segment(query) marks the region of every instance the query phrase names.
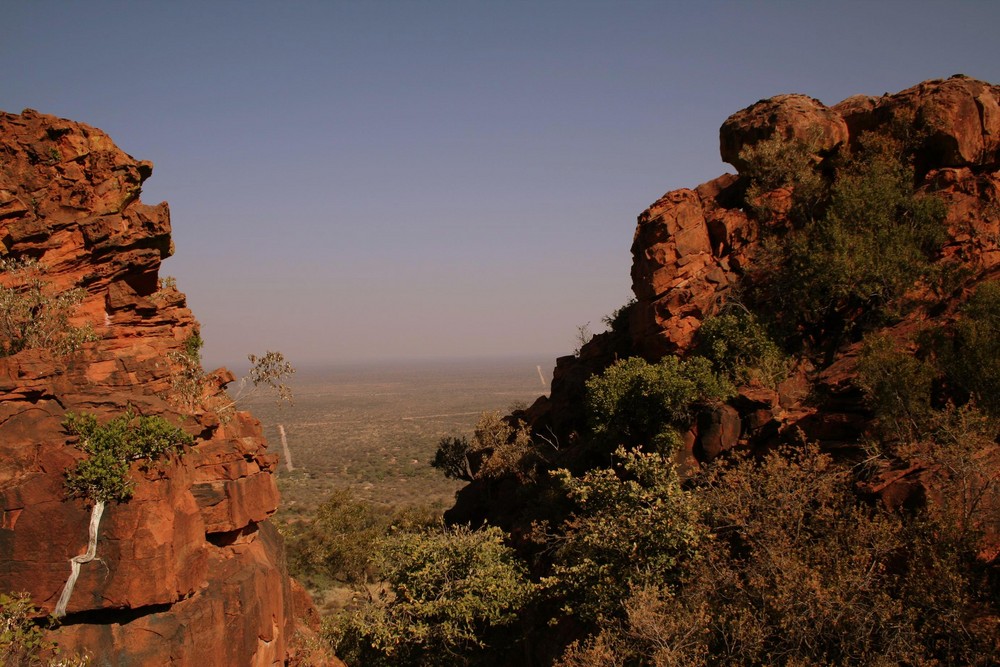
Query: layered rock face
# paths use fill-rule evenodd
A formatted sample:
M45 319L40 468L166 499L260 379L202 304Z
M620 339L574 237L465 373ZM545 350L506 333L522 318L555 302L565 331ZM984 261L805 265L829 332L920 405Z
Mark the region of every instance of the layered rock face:
M282 540L266 519L276 510L278 495L272 474L278 457L268 454L259 423L248 413L204 407L226 403L222 388L233 376L221 370L199 388L204 394L186 407L176 399L174 385L180 371L176 355L199 328L181 293L159 277L160 263L172 253L168 206L143 204L138 195L153 166L129 157L98 129L27 110L19 116L0 112L0 258L32 258L45 267L45 287L54 293L80 287L87 293L72 323L91 326L97 337L67 356L44 349L28 349L0 359L0 591L26 591L45 614L53 611L70 571L69 559L87 551L90 507L83 499L67 499L64 473L84 456L62 424L67 413L93 413L101 423L131 407L141 415L160 415L196 438L190 450L148 470L132 464L135 495L128 503L108 503L101 521L95 561L84 564L60 628L51 635L66 651L85 650L102 665L277 665L287 660L298 613L308 613L308 599L295 591L285 569Z

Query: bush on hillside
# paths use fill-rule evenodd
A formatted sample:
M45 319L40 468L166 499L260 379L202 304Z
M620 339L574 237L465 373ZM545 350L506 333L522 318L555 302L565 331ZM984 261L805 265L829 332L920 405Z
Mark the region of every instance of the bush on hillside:
M87 294L81 287L62 291L55 290L45 279L45 267L33 259L0 259L0 357L13 355L25 349L44 348L63 355L72 353L86 342L96 340L97 336L89 325L78 327L71 324L69 320Z
M776 343L772 340L764 326L754 314L745 309L734 306L717 315L705 318L698 332L698 344L694 352L710 360L714 369L734 384L743 385L755 382L773 388L787 375L786 358Z
M370 581L376 574L372 561L372 546L395 530L417 530L437 526L441 523L440 515L426 508L404 508L394 509L355 499L347 488L333 491L308 521L292 521L281 524L280 529L285 540L289 569L292 575L314 586L322 586L337 582L360 584Z
M678 429L687 427L693 417L692 404L701 401L719 401L728 398L733 392L732 384L715 374L708 359L697 357L684 361L672 356L652 365L637 356L618 361L603 372L588 379L586 404L593 432L597 439L609 444L612 449L621 443L629 447L644 445L669 453L681 442Z
M812 142L790 141L778 135L742 149L740 157L746 166L740 174L750 181L745 198L751 210L762 220L772 220L778 213L768 195L777 190L788 190L791 201L787 211L782 211L793 221L804 222L817 216L829 197L828 185L820 170L820 162Z
M377 546L375 565L384 583L381 591L357 612L329 625L326 631L338 655L351 664L376 665L482 665L498 663L514 641L521 612L533 595L534 586L528 582L526 569L505 542L503 532L491 527L476 531L464 528L427 532L402 532L388 537Z
M33 605L28 594L23 593L0 593L0 664L11 667L85 667L91 663L89 656L77 654L63 655L58 646L45 638L43 628L35 621L41 611Z
M552 474L573 505L571 514L549 539L553 550L554 571L546 581L549 591L560 602L563 613L588 622L599 622L623 616L622 604L632 587L645 585L676 586L684 573L696 561L706 533L699 524L696 499L682 489L676 471L658 454L620 449L615 453L620 462L614 469L596 469L576 478L564 469Z
M1000 281L995 280L981 284L962 309L951 338L942 338L937 350L945 371L953 383L967 392L980 407L992 415L1000 417Z
M497 411L481 413L475 427L472 441L465 437L445 436L440 441L430 465L441 470L446 477L470 482L475 479L498 478L510 475L527 480L535 473L530 459L534 449L529 427L522 420L504 417ZM477 462L474 470L473 459Z
M882 320L899 311L901 297L919 280L933 277L932 261L946 237L944 202L935 197L914 192L914 171L901 141L879 135L863 135L854 151L845 150L836 163L836 177L830 186L826 204L815 215L793 214L792 229L770 237L755 272L758 303L765 304L789 334L801 325L837 339L854 328Z
M860 352L857 367L857 384L864 391L867 403L874 412L884 446L891 448L893 444L912 440L924 427L931 412L932 385L936 372L932 365L901 349L888 337L874 335L866 338Z
M709 535L698 542L697 558L680 558L669 571L674 581L657 581L657 568L642 569L644 548L653 537L638 539L626 532L611 532L605 542L620 537L620 554L639 553L633 572L646 574L602 604L600 588L579 588L600 608L625 612L600 618L593 634L569 647L560 664L566 667L589 667L601 664L660 665L809 665L990 664L996 639L987 617L996 611L988 570L976 560L973 544L942 530L943 524L924 514L910 520L857 501L850 472L813 447L806 446L795 451L773 452L759 460L738 457L711 465L689 491L699 513L691 530ZM625 502L620 513L626 526L638 521L626 519L634 508ZM985 622L974 622L969 613L978 613ZM602 557L589 567L616 559ZM651 458L649 464L668 465Z

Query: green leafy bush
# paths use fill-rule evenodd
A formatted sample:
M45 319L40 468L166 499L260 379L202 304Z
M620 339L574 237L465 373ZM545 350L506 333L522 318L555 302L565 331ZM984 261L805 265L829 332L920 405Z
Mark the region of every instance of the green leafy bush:
M787 374L785 355L770 337L766 329L754 314L744 309L731 308L721 314L705 319L698 332L698 345L695 351L711 361L714 368L732 382L739 385L757 382L770 387L776 386Z
M51 648L51 644L45 641L43 630L33 620L38 610L31 604L30 597L25 593L16 593L12 594L0 594L0 663L7 665L38 665L42 664L38 654Z
M665 451L670 451L680 443L678 428L687 428L693 415L691 406L697 401L719 401L728 398L733 392L732 384L715 374L708 359L696 357L686 361L670 356L653 365L638 357L621 360L587 381L587 407L593 432L598 439L612 443L612 447L622 443L628 446L646 445Z
M430 463L432 467L440 470L447 478L470 482L474 479L469 460L469 455L474 445L464 436L446 436L441 438L436 449L434 457Z
M897 348L892 340L884 336L869 336L865 340L859 356L857 368L857 383L865 393L868 404L875 412L880 432L886 437L896 440L909 440L916 436L923 427L930 413L932 383L936 374L933 367L915 356Z
M56 292L44 278L46 268L33 259L0 259L0 356L9 356L26 349L37 348L49 349L58 354L70 354L86 342L96 340L97 336L89 325L77 327L70 324L70 317L86 296L86 291L80 288Z
M64 424L66 429L80 438L78 447L88 455L74 469L67 472L66 487L72 496L84 497L92 501L109 501L126 502L131 498L135 484L130 475L130 466L133 461L153 462L170 453L180 451L182 447L193 443L192 437L159 416L140 416L130 409L101 426L93 415L68 413Z
M995 280L981 284L962 310L960 319L955 323L953 335L944 345L938 345L938 352L945 371L954 383L969 393L980 407L995 416L1000 416L1000 281Z
M32 604L28 593L0 593L0 664L9 667L85 667L91 663L89 657L80 655L64 656L54 643L46 639L43 628L35 622L40 611Z
M786 214L792 219L799 221L813 219L829 196L828 186L819 169L819 158L813 145L809 142L787 140L781 136L776 135L741 150L740 157L746 166L740 173L750 182L745 199L758 218L771 219L777 213L767 195L777 190L787 190L791 200Z
M440 514L426 508L393 509L355 499L349 490L340 489L333 492L308 521L287 522L280 526L285 542L290 572L296 577L313 585L321 586L336 582L357 584L369 581L375 572L371 563L372 547L394 530L418 530L438 526L441 521Z
M468 481L481 478L499 478L510 474L526 480L534 473L528 461L529 455L534 451L530 430L524 422L503 417L498 411L482 412L474 428L474 436L471 442L465 437L445 437L440 440L431 465L441 470L447 477ZM478 462L474 470L471 462L474 457Z
M858 325L894 314L904 293L920 279L933 277L932 260L946 237L944 203L935 197L914 192L914 171L906 156L905 146L897 140L877 135L863 135L858 148L839 157L827 202L815 215L793 214L793 229L770 238L757 271L758 302L766 304L790 333L798 326L818 327L835 338Z
M606 587L580 586L574 590L600 614L594 635L570 647L560 663L566 667L588 667L603 664L656 665L860 665L941 664L988 665L995 650L995 631L988 618L997 611L987 568L975 559L975 541L963 538L929 513L908 519L857 501L850 472L810 445L795 450L772 452L759 460L737 457L715 463L695 481L680 512L684 536L708 535L696 541L696 557L677 557L662 568L641 568L652 552L657 557L679 553L673 545L657 546L664 533L641 523L658 512L657 493L638 505L615 498L600 514L620 519L601 529L582 523L585 548L611 543L618 551L578 561L597 572L603 563L621 563L626 572L606 577ZM571 586L581 567L566 572ZM612 588L619 579L627 579L633 586ZM635 535L621 526L641 526Z
M514 639L513 627L518 624L519 614L533 594L534 587L528 582L525 568L505 544L503 532L493 527L475 531L464 528L425 533L403 532L389 537L376 548L376 566L385 581L381 592L358 612L329 627L328 636L333 640L337 654L351 664L377 665L484 665L501 656Z
M708 533L698 523L699 514L696 499L682 489L674 467L660 455L620 449L615 454L622 462L614 469L596 469L576 478L565 470L555 471L554 477L574 506L571 515L550 539L554 550L554 572L546 581L551 593L561 602L563 612L585 621L602 621L623 615L622 605L632 587L644 585L674 586L698 558L700 546Z

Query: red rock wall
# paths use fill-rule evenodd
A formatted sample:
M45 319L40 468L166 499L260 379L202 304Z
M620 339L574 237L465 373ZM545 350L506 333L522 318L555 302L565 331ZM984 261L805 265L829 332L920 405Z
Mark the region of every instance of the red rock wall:
M1000 278L1000 87L960 76L926 82L901 92L877 98L856 95L830 108L804 95L784 95L758 102L728 118L720 130L721 157L741 170L740 150L774 136L812 142L818 162L866 132L889 132L891 126L908 126L911 136L920 137L915 159L919 188L943 200L948 208L946 221L949 238L941 253L940 262L960 263L968 274L951 298L934 306L934 313L918 309L882 332L905 344L929 317L947 323L963 300L982 281ZM724 175L699 187L669 192L639 216L632 249L632 280L637 302L631 323L633 350L650 360L689 351L703 319L714 313L739 283L757 248L762 223L744 212L746 183L736 175ZM740 427L712 431L713 442L706 444L706 428L698 423L687 436L683 461L705 460L740 441L764 443L794 428L830 449L856 446L872 418L854 381L860 343L845 345L819 367L804 359L776 390L743 387L731 405L739 410ZM790 199L788 190L764 194L778 212L772 224L783 224L780 203ZM925 472L917 466L884 485L909 483ZM710 415L721 424L733 415Z
M1000 87L960 76L944 80L927 81L902 92L877 98L856 95L830 108L803 95L783 95L758 102L730 117L720 129L720 151L723 159L741 169L740 151L774 135L813 143L819 160L866 131L878 131L893 123L907 123L923 139L917 157L923 188L947 201L952 242L945 250L946 261L958 255L974 264L979 281L994 272L1000 264L998 195L1000 185ZM745 214L739 178L726 175L693 189L670 191L639 216L632 249L632 281L638 303L633 324L634 346L644 355L652 358L687 351L703 318L711 314L738 279L753 252L759 233L758 223ZM770 196L779 202L788 193L776 192Z
M830 107L803 95L783 95L758 102L730 117L720 129L721 157L741 169L740 150L774 136L812 142L816 161L825 159L866 131L888 132L891 125L909 124L912 135L922 137L915 159L920 188L947 203L947 223L949 238L942 251L940 262L959 262L969 271L960 290L931 313L918 309L883 333L903 342L911 338L922 320L933 316L944 324L979 282L1000 277L1000 87L960 76L920 84L896 94L877 98L857 96ZM728 173L695 188L670 191L639 215L632 246L632 288L637 300L629 318L628 345L610 334L598 335L575 355L558 359L550 397L540 399L524 415L543 434L551 428L564 444L586 428L581 409L585 380L623 356L638 355L650 360L690 351L703 320L717 311L742 280L758 249L762 224L783 224L782 204L791 201L787 188L764 194L776 215L771 223L761 223L745 210L746 179ZM739 443L766 446L794 428L831 449L856 445L872 418L853 379L859 343L844 346L818 368L818 360L800 359L788 378L775 389L743 386L730 404L700 417L686 436L679 463L692 467Z
M108 505L101 521L96 560L84 565L63 624L52 636L67 650L87 650L104 665L272 665L284 663L295 624L291 584L285 569L281 538L266 520L277 508L278 496L272 473L278 457L268 454L259 423L246 412L223 417L209 409L184 410L169 399L175 370L167 356L197 331L197 323L177 289L158 289L160 262L171 254L169 210L165 203L150 207L139 200L142 182L152 174L152 164L131 159L100 130L28 110L20 115L0 113L0 255L36 258L48 268L47 280L58 289L85 288L87 296L77 313L76 324L90 323L100 338L66 358L35 348L0 360L0 591L27 591L46 614L52 612L70 571L69 558L87 551L89 508L83 500L66 498L63 473L82 456L61 424L66 412L93 412L103 421L132 406L143 415L161 415L197 438L188 453L146 473L133 465L137 488L129 503Z

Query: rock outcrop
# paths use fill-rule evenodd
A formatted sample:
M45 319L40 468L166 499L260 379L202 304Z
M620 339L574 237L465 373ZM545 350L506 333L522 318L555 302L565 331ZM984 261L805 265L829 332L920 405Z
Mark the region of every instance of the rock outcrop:
M820 167L867 132L907 136L913 144L917 192L932 194L947 205L947 237L935 260L938 266L960 267L960 279L943 298L930 299L880 331L903 347L911 343L920 327L929 321L945 325L953 322L960 307L977 286L1000 275L1000 87L957 75L946 80L927 81L896 94L879 97L855 96L831 107L802 95L783 95L758 102L728 118L720 129L721 156L742 171L747 169L740 152L772 137L802 142ZM748 177L727 173L698 187L667 192L639 216L632 247L632 288L636 298L625 327L593 338L577 355L559 358L549 398L542 398L522 415L543 433L551 429L561 443L571 443L574 431L585 432L581 409L585 380L621 357L634 354L653 361L670 354L685 355L693 350L701 323L743 288L767 225L786 225L792 192L785 187L765 193L773 217L762 221L747 203ZM682 466L696 466L735 446L766 448L796 432L832 451L856 449L871 426L873 417L856 382L860 341L846 339L822 359L810 354L797 358L788 378L775 387L740 387L738 396L722 407L711 408L696 418L678 458ZM868 488L895 503L922 484L929 470L918 464L902 470L883 471ZM472 489L463 493L452 516L485 517L487 510L461 512L474 506Z
M199 328L181 293L159 274L161 262L172 253L168 206L143 204L138 196L153 164L135 160L117 148L106 134L91 127L27 110L20 115L0 113L0 258L32 258L45 267L46 289L58 292L80 287L86 292L71 324L92 326L96 338L67 356L45 349L25 349L0 361L0 591L26 591L43 613L52 613L70 570L69 559L87 551L89 510L86 500L66 498L65 472L84 456L62 424L67 413L92 413L102 422L132 406L140 415L159 415L195 437L194 445L181 455L146 470L134 463L135 495L128 503L109 503L103 514L95 560L84 565L60 627L50 634L66 651L82 650L107 665L279 665L288 659L297 616L308 614L308 599L293 589L285 568L281 538L267 520L277 507L278 495L272 474L278 458L267 451L259 423L248 413L219 408L226 402L222 388L233 376L219 371L198 388L205 393L186 406L175 397L179 353Z
M1000 87L962 77L927 82L893 95L876 98L855 96L830 108L813 99L798 95L784 95L759 102L731 116L720 129L721 156L739 169L744 167L739 152L773 136L804 141L815 149L818 159L867 132L899 123L907 123L913 134L922 137L917 157L923 182L920 188L948 201L951 241L945 249L945 259L959 254L976 258L978 278L991 274L1000 260L996 243L997 212L995 195L1000 184L1000 111ZM640 215L633 245L632 287L638 301L633 331L637 349L650 358L687 351L701 322L740 279L760 239L759 223L744 210L743 195L746 185L736 176L727 174L694 189L669 192ZM778 200L788 193L776 192L770 195Z

